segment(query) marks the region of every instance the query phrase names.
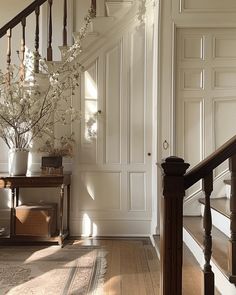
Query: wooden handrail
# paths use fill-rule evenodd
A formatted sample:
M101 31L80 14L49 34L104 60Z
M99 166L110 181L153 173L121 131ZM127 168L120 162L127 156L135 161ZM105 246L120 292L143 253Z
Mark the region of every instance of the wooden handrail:
M195 183L206 176L214 169L226 160L236 153L236 136L234 136L223 145L197 165L184 175L184 181L185 189L187 189L193 185Z
M36 0L29 5L23 10L18 14L11 20L0 29L0 38L4 36L7 32L8 30L13 28L21 22L24 17L26 17L35 11L36 7L40 6L45 2L48 0Z

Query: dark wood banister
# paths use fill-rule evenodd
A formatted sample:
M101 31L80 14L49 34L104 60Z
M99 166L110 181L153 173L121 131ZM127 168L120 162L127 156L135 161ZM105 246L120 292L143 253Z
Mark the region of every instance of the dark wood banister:
M206 176L214 169L222 163L233 155L236 154L236 136L234 136L209 156L206 158L201 162L184 175L184 183L185 189L187 189L193 185L195 183Z
M28 16L29 15L34 12L37 6L40 6L48 0L36 0L29 5L23 10L18 14L11 20L0 29L0 38L1 38L6 34L8 30L13 28L21 22L23 18Z

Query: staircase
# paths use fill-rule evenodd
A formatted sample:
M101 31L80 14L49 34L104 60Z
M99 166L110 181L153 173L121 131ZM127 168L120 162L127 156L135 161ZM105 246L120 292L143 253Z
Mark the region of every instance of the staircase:
M163 285L163 294L167 295L174 294L178 295L182 294L182 242L183 240L193 254L200 265L203 279L202 294L209 295L215 294L215 287L219 290L220 294L227 295L236 294L236 249L235 245L236 241L236 183L235 179L236 171L236 136L234 136L216 151L186 173L189 166L184 160L176 157L170 157L164 160L161 165L163 170L163 210L161 240L163 254L161 258L162 259ZM185 191L202 178L202 193L205 197L198 200L201 210L201 216L183 216L183 199ZM213 177L213 170L227 159L229 159L229 169L231 176L231 180L224 180L226 194L219 198L210 198L214 186ZM173 281L173 287L167 282Z
M108 32L110 32L115 25L119 22L121 18L125 16L129 11L132 6L134 1L107 1L105 4L105 11L103 16L98 16L93 20L91 24L90 29L82 43L84 51L85 50L86 50L90 47L91 47L99 41L100 42L104 39ZM78 32L75 32L73 35L75 41L77 40L78 36Z
M54 24L54 20L53 16L57 13L54 9L55 3L53 0L35 0L1 28L0 29L0 38L4 39L7 48L6 51L6 69L10 68L13 59L15 62L15 52L17 51L20 58L20 62L23 64L25 56L26 47L31 48L35 56L40 56L44 58L41 53L46 52L46 60L59 65L64 58L67 51L70 47L68 43L70 36L68 35L70 30L68 20L72 16L69 15L71 5L67 0L60 0L61 5L57 3L55 9L58 9L58 4L63 11L62 27L58 29L62 30L61 44L55 44L53 33L55 31ZM95 16L90 23L89 27L85 36L82 41L82 50L90 55L93 50L93 46L98 43L102 44L106 40L106 36L110 34L116 25L120 24L122 19L132 10L129 8L135 7L133 0L108 1L100 0L90 0L90 7L93 11ZM35 24L34 35L31 39L27 36L29 23L32 23L32 16L35 15ZM21 31L20 43L17 48L13 48L14 44L13 40L14 30L17 32ZM57 46L61 53L61 60L56 62L54 59L54 52ZM78 41L80 34L78 31L72 33L73 35L74 42ZM43 22L45 17L48 18L43 26L40 22L40 16L43 12ZM36 59L35 71L38 71L37 58ZM48 45L46 49L40 47L44 44ZM29 39L31 43L26 44L26 39ZM43 40L39 40L41 36L43 36ZM44 28L47 22L48 27ZM34 39L34 43L32 43L33 37ZM42 32L39 31L43 28Z

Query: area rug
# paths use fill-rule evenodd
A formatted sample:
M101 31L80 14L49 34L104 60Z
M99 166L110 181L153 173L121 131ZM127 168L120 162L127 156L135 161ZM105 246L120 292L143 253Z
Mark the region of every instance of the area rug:
M103 294L102 289L103 279L106 269L105 251L99 248L67 246L61 249L59 246L46 246L42 247L34 246L5 246L0 248L0 294L19 295L30 295L34 294L41 295L66 295Z

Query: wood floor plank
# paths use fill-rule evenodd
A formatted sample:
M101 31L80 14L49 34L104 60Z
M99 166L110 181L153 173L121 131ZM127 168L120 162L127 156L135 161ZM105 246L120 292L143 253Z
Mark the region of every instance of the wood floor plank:
M200 266L195 259L193 255L188 248L184 245L183 251L184 255L183 254L184 259L183 278L183 294L186 295L197 295L201 294L202 273Z
M157 264L157 258L156 260L157 254L155 248L151 246L149 246L149 248L146 247L146 251L148 250L147 254L148 260L149 272L151 277L153 290L154 294L159 294L160 286L160 264L159 259Z
M111 267L110 267L112 271L110 277L109 281L109 285L110 289L108 294L110 295L121 294L121 280L120 271L121 273L120 264L120 251L121 251L119 243L113 243L112 247L111 260Z
M138 292L137 284L135 278L135 274L136 270L134 260L135 258L133 254L134 254L132 250L133 246L130 244L123 244L121 248L122 249L121 254L121 263L122 283L122 294L129 294L127 293L131 291L129 290L133 290L134 294L137 294Z

